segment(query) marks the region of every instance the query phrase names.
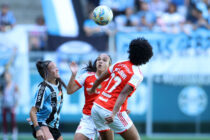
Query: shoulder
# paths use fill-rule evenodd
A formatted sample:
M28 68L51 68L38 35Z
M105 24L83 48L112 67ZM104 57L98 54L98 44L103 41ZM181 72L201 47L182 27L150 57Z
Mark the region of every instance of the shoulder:
M125 60L121 61L117 61L117 62L112 65L115 66L122 64L125 64L129 62L128 60Z
M143 75L141 71L140 66L132 65L133 75L134 75L140 79L143 80Z
M86 79L96 79L95 72L87 72L86 75Z
M50 89L54 87L52 87L46 83L42 82L41 82L38 87L38 93L41 93L50 94L52 89Z
M79 76L78 75L78 79L77 77L76 80L82 82L86 81L87 78L95 76L95 72L86 72L84 73Z
M81 77L87 78L88 77L94 76L95 74L95 72L86 72L82 74Z

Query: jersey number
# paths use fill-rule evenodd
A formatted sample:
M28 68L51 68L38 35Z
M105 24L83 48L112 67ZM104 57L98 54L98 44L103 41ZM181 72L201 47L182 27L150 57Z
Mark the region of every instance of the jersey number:
M107 90L107 89L112 81L114 80L114 85L111 87L110 88L108 91L108 93L112 92L121 82L122 81L120 77L115 75L115 73L112 73L111 76L111 78L108 84L109 85L107 85L105 90Z

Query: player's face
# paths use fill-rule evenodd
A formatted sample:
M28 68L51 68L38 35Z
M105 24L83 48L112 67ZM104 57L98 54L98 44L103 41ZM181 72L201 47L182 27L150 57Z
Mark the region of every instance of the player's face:
M58 69L55 63L51 62L50 62L48 66L48 70L49 74L50 77L55 78L55 79L60 77L58 71Z
M102 71L103 73L106 69L107 71L108 66L109 68L110 62L110 57L106 54L101 54L97 59L96 65L97 69L97 71Z

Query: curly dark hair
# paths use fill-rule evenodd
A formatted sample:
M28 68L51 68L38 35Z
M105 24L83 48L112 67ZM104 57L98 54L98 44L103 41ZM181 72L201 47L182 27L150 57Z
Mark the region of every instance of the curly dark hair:
M132 64L137 65L139 65L146 64L153 55L152 47L148 41L144 38L136 38L138 39L133 39L130 43L128 52L129 54L129 60L130 60Z

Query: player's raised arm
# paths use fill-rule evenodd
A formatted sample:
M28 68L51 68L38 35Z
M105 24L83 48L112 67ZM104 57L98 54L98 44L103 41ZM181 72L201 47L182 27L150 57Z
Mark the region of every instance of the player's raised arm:
M67 94L72 94L79 89L81 88L76 84L75 79L76 75L78 71L78 67L76 63L74 62L73 61L70 65L70 69L72 73L72 74L67 87Z
M114 117L117 113L118 112L119 112L121 106L125 101L128 95L132 93L134 89L133 87L128 84L123 88L123 89L119 95L117 99L111 115L109 117L105 118L106 122L104 123L108 124L113 122L114 118Z
M94 83L91 89L89 90L88 91L89 94L91 94L95 93L96 88L106 79L110 76L110 74L108 70L106 70L106 71L102 73L102 74Z

